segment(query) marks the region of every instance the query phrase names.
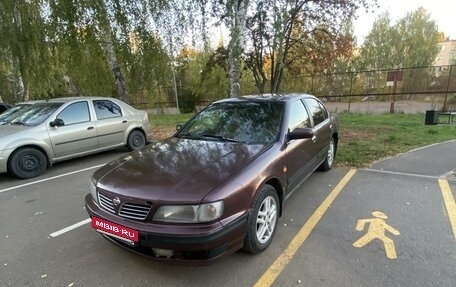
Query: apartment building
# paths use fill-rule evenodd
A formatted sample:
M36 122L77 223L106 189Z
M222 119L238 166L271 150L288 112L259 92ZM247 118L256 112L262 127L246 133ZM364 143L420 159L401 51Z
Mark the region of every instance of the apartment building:
M439 53L436 58L434 62L434 66L440 66L451 65L456 64L456 40L448 40L438 43L439 49L440 47Z

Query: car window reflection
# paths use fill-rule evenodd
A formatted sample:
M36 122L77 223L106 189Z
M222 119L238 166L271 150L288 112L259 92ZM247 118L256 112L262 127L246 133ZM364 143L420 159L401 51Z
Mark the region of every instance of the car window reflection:
M310 110L311 114L313 118L314 124L316 126L326 120L327 116L327 112L323 108L315 99L307 99L303 100L305 101Z
M283 104L278 102L269 102L265 103L259 102L218 103L211 106L199 114L193 119L182 129L178 132L177 137L191 138L195 139L227 141L235 142L258 143L264 144L272 142L278 135L282 112Z
M89 122L90 120L89 110L87 101L82 101L84 102L80 102L74 103L66 107L66 108L56 117L62 119L64 121L65 125L69 125L78 123Z
M305 128L310 127L310 119L308 113L303 104L302 101L298 100L300 101L296 101L291 104L290 113L289 126L289 130L292 131L296 128Z
M96 115L98 120L116 117L121 117L122 115L121 108L117 105L111 101L105 100L94 100L93 102L95 109Z
M19 125L28 125L32 126L40 124L44 121L63 104L61 103L47 103L43 104L36 104L26 111L22 113L10 123L12 124Z

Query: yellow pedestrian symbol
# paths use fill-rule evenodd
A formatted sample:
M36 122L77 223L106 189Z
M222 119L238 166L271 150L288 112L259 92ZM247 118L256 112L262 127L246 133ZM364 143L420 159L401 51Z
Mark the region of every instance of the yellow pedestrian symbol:
M397 257L395 248L394 241L385 235L385 231L388 231L394 235L400 235L400 232L394 228L388 225L385 220L388 218L385 214L379 211L375 211L371 213L375 218L367 219L362 219L358 220L356 227L356 231L363 231L366 223L370 223L369 228L366 234L353 243L353 246L359 248L363 247L375 239L378 239L383 242L385 248L386 254L389 259L396 259Z

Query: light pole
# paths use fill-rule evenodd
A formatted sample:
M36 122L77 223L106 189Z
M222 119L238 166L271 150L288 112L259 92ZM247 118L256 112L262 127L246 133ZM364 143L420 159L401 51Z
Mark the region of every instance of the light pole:
M175 65L175 61L173 61L172 64L173 81L175 95L175 99L176 103L177 113L180 114L179 104L178 99L177 85L176 80Z

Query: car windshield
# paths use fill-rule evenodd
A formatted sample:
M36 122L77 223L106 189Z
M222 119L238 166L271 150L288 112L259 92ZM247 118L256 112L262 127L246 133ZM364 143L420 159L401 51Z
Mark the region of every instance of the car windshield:
M32 126L40 124L44 121L55 111L63 104L61 103L44 103L40 104L36 104L31 107L25 111L20 113L18 116L11 120L10 124L15 125L23 125Z
M22 105L17 105L6 111L0 115L0 121L3 122L9 122L19 115L21 113L27 109L31 107L31 105L21 104Z
M283 107L283 103L279 102L224 102L214 104L210 106L197 115L184 126L175 136L182 138L236 142L262 144L270 143L277 138L279 131Z

